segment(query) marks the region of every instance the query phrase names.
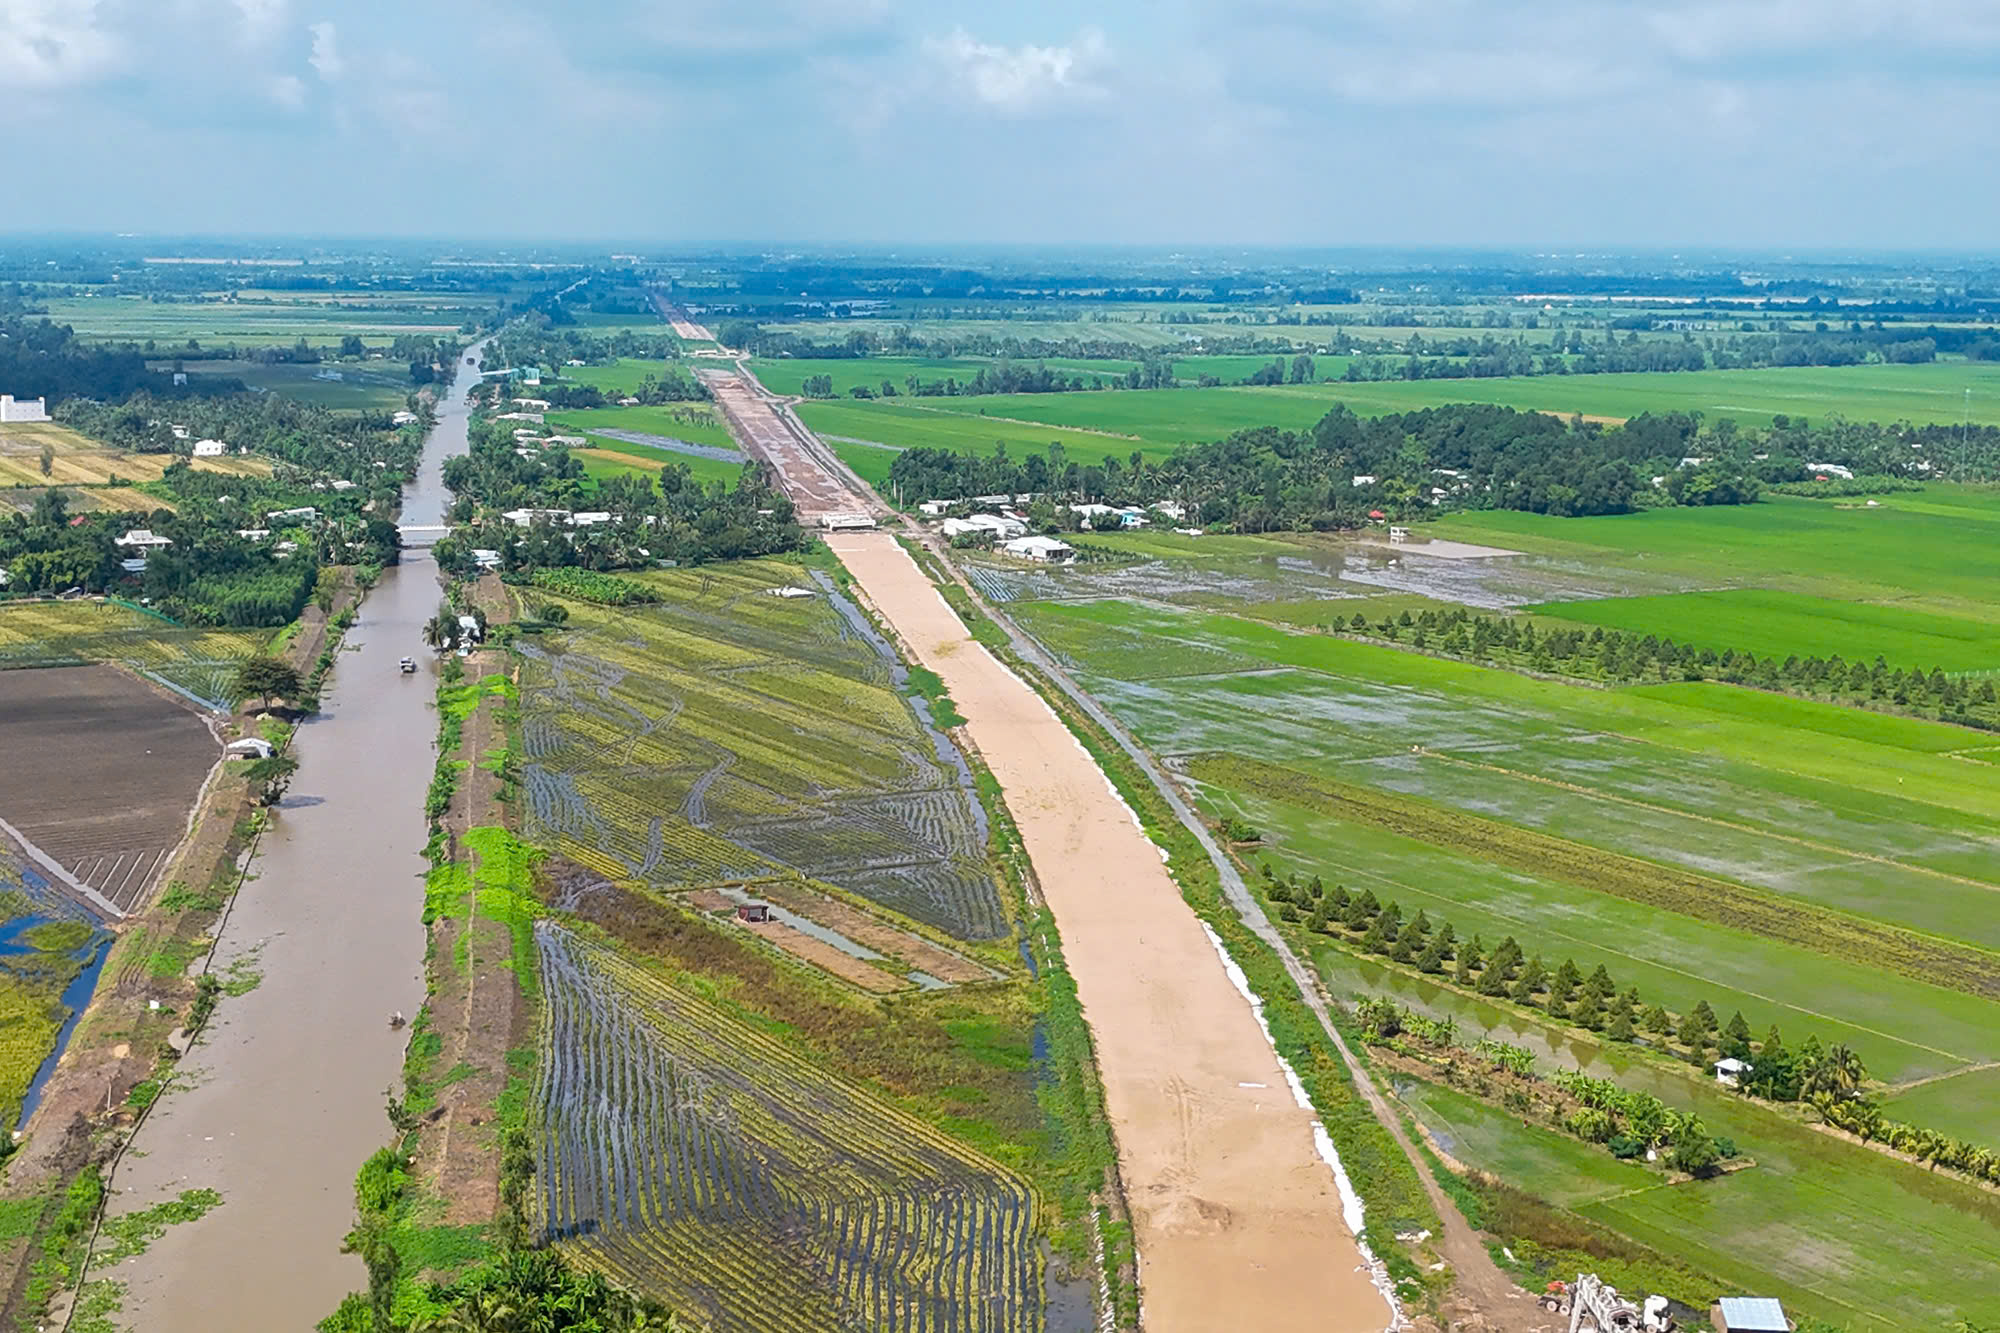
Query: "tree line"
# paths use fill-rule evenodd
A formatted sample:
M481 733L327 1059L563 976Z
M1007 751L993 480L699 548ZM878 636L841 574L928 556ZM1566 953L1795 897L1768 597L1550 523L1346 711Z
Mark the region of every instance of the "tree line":
M1697 648L1666 637L1603 627L1540 629L1531 621L1485 615L1454 607L1370 618L1361 612L1328 622L1330 631L1412 647L1463 660L1612 683L1665 682L1712 679L1825 701L1882 706L1963 725L2000 730L2000 700L1992 680L1947 675L1941 668L1891 667L1879 653L1872 662L1841 657L1757 655L1732 649Z
M1077 463L1060 444L1016 459L1001 443L986 455L923 447L901 451L890 467L891 486L906 499L957 499L1002 492L1145 507L1163 500L1177 501L1197 526L1249 532L1334 530L1461 509L1508 509L1562 516L1618 514L1665 506L1753 503L1766 485L1809 482L1831 464L1858 474L1914 479L1989 481L2000 477L2000 428L1868 423L1779 417L1769 429L1744 429L1731 419L1707 422L1697 413L1644 414L1615 426L1486 404L1459 404L1366 418L1338 403L1309 431L1255 427L1211 443L1182 446L1162 460L1141 453Z

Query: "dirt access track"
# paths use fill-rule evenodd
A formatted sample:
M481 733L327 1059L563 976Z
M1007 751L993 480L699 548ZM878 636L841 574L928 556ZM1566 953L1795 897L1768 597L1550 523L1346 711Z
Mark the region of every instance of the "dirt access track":
M199 713L166 692L106 665L0 671L0 818L66 873L110 903L121 916L143 904L157 874L188 831L189 815L222 748Z
M1052 913L1092 1031L1140 1256L1143 1323L1148 1330L1376 1330L1389 1323L1389 1310L1362 1265L1331 1172L1316 1150L1313 1118L1291 1096L1275 1054L1204 930L1131 813L1094 762L1035 692L976 642L907 553L886 533L834 534L829 543L917 660L942 678L1003 790Z

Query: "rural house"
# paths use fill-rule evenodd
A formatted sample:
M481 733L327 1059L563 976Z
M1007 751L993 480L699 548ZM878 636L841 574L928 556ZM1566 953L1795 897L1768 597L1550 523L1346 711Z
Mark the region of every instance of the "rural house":
M114 545L143 551L162 548L173 545L172 540L156 534L149 529L137 528L128 530L122 535L114 540Z
M947 518L942 522L941 531L948 540L959 536L986 533L998 540L1006 540L1027 535L1027 525L1024 521L990 514L977 514L964 518Z
M1002 548L1008 554L1037 562L1070 563L1075 557L1074 548L1056 538L1044 536L1025 536L1005 542Z
M192 456L196 458L207 458L220 457L227 453L227 446L225 442L215 439L204 439L194 443L192 450Z
M49 419L44 398L18 399L10 394L0 394L0 423L14 423L45 422Z

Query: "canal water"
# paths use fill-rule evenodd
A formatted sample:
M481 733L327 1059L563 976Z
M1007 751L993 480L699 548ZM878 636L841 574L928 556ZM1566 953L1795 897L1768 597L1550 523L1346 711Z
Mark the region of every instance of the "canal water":
M294 742L301 766L222 928L215 966L239 962L263 978L249 993L224 999L204 1040L182 1061L177 1082L150 1114L116 1172L113 1215L140 1211L202 1186L220 1191L224 1203L197 1221L173 1227L136 1258L91 1276L126 1282L125 1320L155 1333L309 1329L366 1280L362 1263L339 1249L353 1218L352 1181L363 1159L390 1139L383 1090L400 1084L406 1033L389 1026L392 1012L414 1015L423 1003L424 796L434 765L434 677L399 673L403 654L427 660L420 633L441 597L428 553L407 552L364 600L332 672L320 713L300 726ZM469 369L462 366L403 507L407 523L438 523L446 510L441 461L467 449Z

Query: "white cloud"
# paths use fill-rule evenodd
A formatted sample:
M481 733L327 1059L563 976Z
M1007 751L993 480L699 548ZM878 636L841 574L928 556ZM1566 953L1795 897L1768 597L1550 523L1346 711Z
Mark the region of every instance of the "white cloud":
M927 38L923 46L928 56L943 68L949 78L983 104L1009 113L1029 110L1060 97L1103 97L1106 91L1090 77L1108 61L1108 50L1102 33L1085 28L1071 44L1060 46L1022 45L1011 47L979 42L961 27L944 38Z
M339 79L344 72L345 66L338 49L335 25L330 21L322 21L311 24L312 43L309 63L324 81L331 83Z
M263 82L265 92L271 101L290 112L303 109L306 99L306 87L301 79L291 74L274 74L266 77Z
M284 21L289 0L231 0L241 19L240 38L250 43L261 42L275 33Z
M0 0L0 83L31 88L54 88L85 82L117 66L121 53L119 42L98 24L99 0Z

